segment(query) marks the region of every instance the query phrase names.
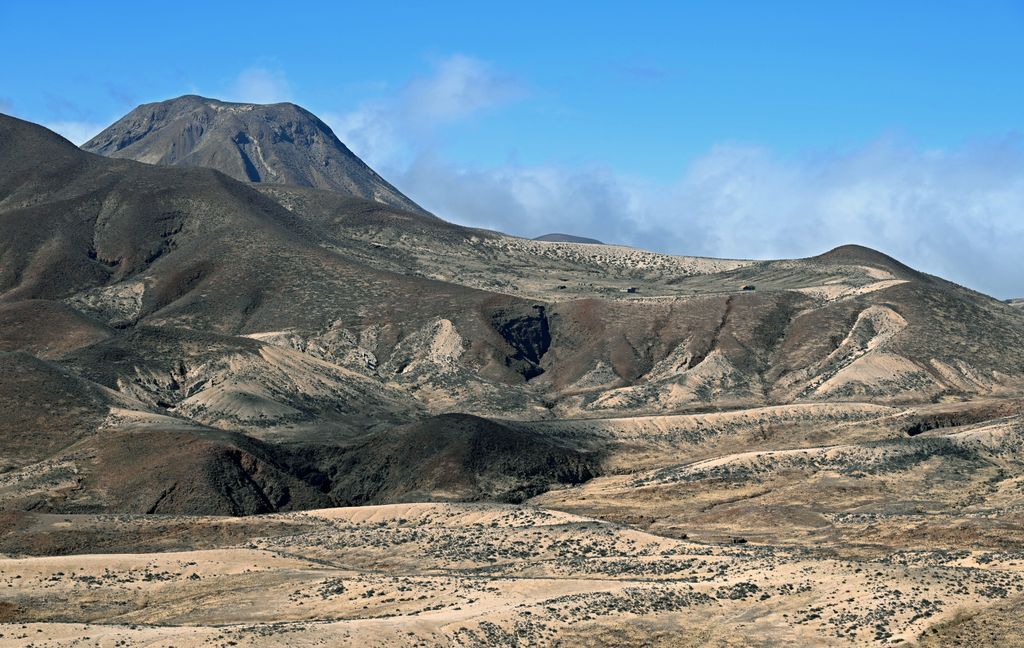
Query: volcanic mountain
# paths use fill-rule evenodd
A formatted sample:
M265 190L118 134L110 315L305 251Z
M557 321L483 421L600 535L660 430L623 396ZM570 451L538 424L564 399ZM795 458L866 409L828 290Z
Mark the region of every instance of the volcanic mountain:
M224 102L191 94L166 101L141 105L81 146L84 150L110 157L131 159L152 164L214 168L238 180L309 187L335 191L374 201L404 210L423 210L382 178L346 147L323 121L301 107L288 103L265 105Z

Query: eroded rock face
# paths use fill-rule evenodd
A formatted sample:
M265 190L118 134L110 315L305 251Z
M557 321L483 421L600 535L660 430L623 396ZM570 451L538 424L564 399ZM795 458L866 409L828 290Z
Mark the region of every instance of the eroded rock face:
M492 325L514 351L506 360L507 365L521 375L528 381L544 373L541 363L543 357L550 347L551 341L548 319L545 312L545 307L541 305L532 306L533 313L525 313L510 311L499 311L492 316Z

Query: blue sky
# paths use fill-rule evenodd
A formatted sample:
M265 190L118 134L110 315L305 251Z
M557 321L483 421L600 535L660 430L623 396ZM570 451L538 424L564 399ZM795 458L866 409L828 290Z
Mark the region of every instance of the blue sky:
M280 3L49 3L6 0L0 5L0 111L45 124L79 142L140 103L191 93L243 101L295 101L323 117L355 151L420 203L451 220L530 236L561 230L675 253L754 257L811 255L848 240L873 245L919 267L1000 296L1024 295L1024 273L1016 259L1024 243L1024 2L696 3L482 3L330 3L292 11Z

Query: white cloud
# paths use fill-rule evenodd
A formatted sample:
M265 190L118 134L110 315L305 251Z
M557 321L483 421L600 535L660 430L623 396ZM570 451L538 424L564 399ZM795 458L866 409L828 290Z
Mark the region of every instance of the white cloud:
M606 169L507 166L487 169L460 168L430 155L418 156L406 171L392 179L404 192L438 215L461 223L530 236L559 231L674 253L743 258L785 258L809 256L849 242L876 247L915 267L1003 297L1024 294L1024 264L1018 263L1024 240L1024 141L1017 136L948 150L922 150L886 137L849 153L782 159L762 147L719 145L693 162L676 182L660 184L617 175Z
M401 109L409 120L429 127L461 119L483 110L506 103L521 96L525 90L515 79L499 72L486 62L463 55L454 55L441 60L431 76L413 80L403 92Z
M400 127L389 106L383 103L367 103L354 111L342 114L324 113L320 116L352 151L372 167L378 170L407 164L410 151L408 141L400 133Z
M430 147L438 129L525 96L525 87L511 76L500 72L487 62L457 53L439 60L430 75L416 78L389 97L367 102L348 113L325 113L322 117L351 149L373 167L403 167L409 164L416 153Z
M250 67L240 73L228 93L227 100L248 103L258 103L262 104L283 102L291 100L291 88L286 76L282 72L260 67Z
M762 149L722 146L697 161L672 190L672 199L683 222L695 222L704 228L703 252L727 256L789 257L809 255L852 241L881 249L914 266L1003 296L1024 289L1024 265L1015 262L1024 242L1024 142L1018 136L1001 140L979 143L952 150L921 150L887 137L845 154L790 160L781 159Z
M76 145L81 145L103 130L109 124L105 124L83 121L55 121L42 124L47 128L61 135Z

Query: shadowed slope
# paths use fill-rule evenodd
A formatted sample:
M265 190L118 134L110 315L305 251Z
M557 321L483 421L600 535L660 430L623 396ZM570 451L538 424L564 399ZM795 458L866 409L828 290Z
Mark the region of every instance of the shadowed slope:
M345 446L307 441L285 445L265 442L238 432L212 429L174 415L183 408L150 407L23 353L0 353L0 371L4 377L0 394L0 450L5 461L0 470L0 509L75 513L96 512L239 515L413 499L467 500L494 499L519 501L548 489L552 483L580 483L599 473L600 456L528 431L514 430L482 418L459 415L429 418L411 425L381 430Z
M378 434L351 449L334 464L338 475L332 491L349 503L356 504L433 500L458 500L496 499L502 501L521 501L545 490L554 482L573 484L584 482L600 472L598 456L562 444L535 432L510 428L482 418L457 414L449 414L422 420L413 424Z

